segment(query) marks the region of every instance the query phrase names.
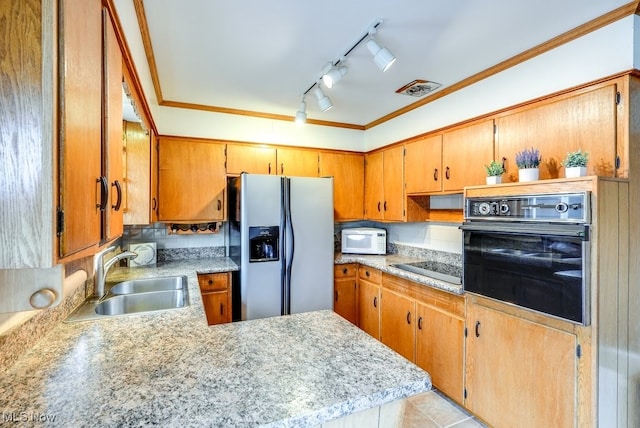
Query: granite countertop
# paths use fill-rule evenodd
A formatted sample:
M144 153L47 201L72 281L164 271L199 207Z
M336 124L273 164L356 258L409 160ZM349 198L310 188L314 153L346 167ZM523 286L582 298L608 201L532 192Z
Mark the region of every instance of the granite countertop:
M347 254L337 253L335 259L335 264L357 263L378 269L384 272L425 285L455 294L464 294L463 286L423 275L413 273L391 266L392 264L418 262L424 260L414 257L396 254L382 255L369 255Z
M175 310L72 323L61 323L6 372L0 381L0 410L5 421L26 419L33 425L74 426L243 426L309 426L429 390L432 384L428 374L331 311L323 311L213 326L207 325L195 272L211 273L238 269L230 259L221 258L212 260L192 260L160 263L153 267L118 268L109 275L109 281L136 277L188 275L191 306Z

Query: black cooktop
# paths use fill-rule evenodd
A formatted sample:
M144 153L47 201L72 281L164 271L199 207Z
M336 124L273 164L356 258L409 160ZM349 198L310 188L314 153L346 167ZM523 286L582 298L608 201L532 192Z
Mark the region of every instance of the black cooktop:
M434 261L420 261L418 262L392 264L391 266L410 272L459 285L462 284L462 267Z

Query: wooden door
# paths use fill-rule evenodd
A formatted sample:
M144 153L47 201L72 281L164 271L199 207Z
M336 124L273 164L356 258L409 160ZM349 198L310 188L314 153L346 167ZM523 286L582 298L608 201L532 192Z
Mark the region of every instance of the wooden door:
M364 199L365 203L365 218L373 220L380 220L384 219L383 202L384 204L383 172L383 152L377 152L365 155L365 184L364 189L365 195Z
M364 280L361 277L358 281L358 324L360 328L378 340L380 339L380 285Z
M597 88L588 90L582 93L559 100L542 102L531 107L521 109L497 119L497 161L506 158L507 171L503 178L503 182L518 181L518 173L514 155L525 148L538 147L542 160L539 178L544 179L564 177L564 168L560 164L568 152L580 149L589 153L589 160L587 168L587 175L616 176L616 99L617 85L610 83Z
M159 202L158 187L158 178L159 176L158 171L159 167L158 162L158 152L159 148L156 136L152 129L150 132L150 174L150 222L153 223L158 221Z
M101 232L101 213L99 206L102 201L101 194L108 190L108 183L102 183L101 156L102 78L102 9L100 0L62 0L60 13L61 55L59 63L60 70L59 115L59 206L64 215L64 224L60 239L59 255L63 257L99 243Z
M231 313L231 306L228 291L222 291L220 292L216 292L202 293L202 298L205 312L208 324L211 325L232 322Z
M103 142L103 168L108 179L110 195L103 220L103 241L110 241L122 235L123 231L124 194L125 190L124 184L123 157L122 86L123 77L122 66L122 56L113 25L106 9L103 9L103 48L104 62L103 68L104 106L103 110L104 114L103 130L102 134Z
M224 171L224 145L211 142L168 137L159 138L159 221L177 221L204 222L224 219L226 178Z
M354 324L357 324L357 284L355 276L350 278L334 278L334 311L346 319Z
M463 398L464 386L463 382L464 364L464 320L460 318L416 301L416 364L431 374L433 385L448 396L463 405Z
M334 179L334 220L338 221L357 220L363 219L364 201L364 155L360 154L320 152L319 156L320 176L325 177L332 176Z
M576 378L577 374L576 349L576 339L574 335L537 324L478 305L469 304L467 308L466 375L467 398L464 403L468 409L494 427L516 427L524 424L533 427L574 427L576 419Z
M383 190L384 197L383 202L384 220L400 221L404 220L404 146L397 146L383 152Z
M278 148L277 151L277 174L287 176L319 177L318 167L318 151L298 149Z
M227 144L226 149L226 173L230 175L238 175L244 172L256 174L277 174L276 161L276 149L251 145Z
M487 120L444 133L442 146L443 190L448 191L462 190L466 186L486 184L486 173L484 165L489 164L494 158L494 120Z
M442 190L442 183L443 175L441 170L442 160L442 135L438 135L420 139L405 145L405 180L406 186L405 190L407 194L438 192Z
M382 288L381 295L380 321L381 329L380 340L385 344L406 358L411 361L415 361L415 324L416 320L415 307L415 301L403 295Z
M126 171L125 178L125 196L124 223L128 225L149 225L152 221L150 217L151 191L151 159L156 158L152 153L156 151L151 149L150 137L139 123L124 121L125 167Z

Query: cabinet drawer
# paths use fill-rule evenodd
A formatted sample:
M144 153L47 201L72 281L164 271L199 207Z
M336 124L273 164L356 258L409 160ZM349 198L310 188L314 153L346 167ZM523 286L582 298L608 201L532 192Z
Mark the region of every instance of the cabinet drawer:
M334 266L334 278L356 277L357 268L356 264L339 264Z
M360 266L358 270L360 278L377 284L381 283L382 276L381 271L377 269L364 266Z
M228 289L229 281L228 277L228 273L218 273L214 274L198 274L198 280L201 292L214 291L223 291Z

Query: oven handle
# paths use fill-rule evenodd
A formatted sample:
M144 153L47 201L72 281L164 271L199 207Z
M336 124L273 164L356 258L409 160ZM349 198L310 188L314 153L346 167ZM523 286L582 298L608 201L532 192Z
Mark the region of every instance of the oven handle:
M469 222L465 222L459 228L464 231L472 231L507 234L528 235L538 236L543 235L577 237L584 241L589 241L589 225L581 224L575 225L544 223L529 223L525 224L517 223L470 222Z

